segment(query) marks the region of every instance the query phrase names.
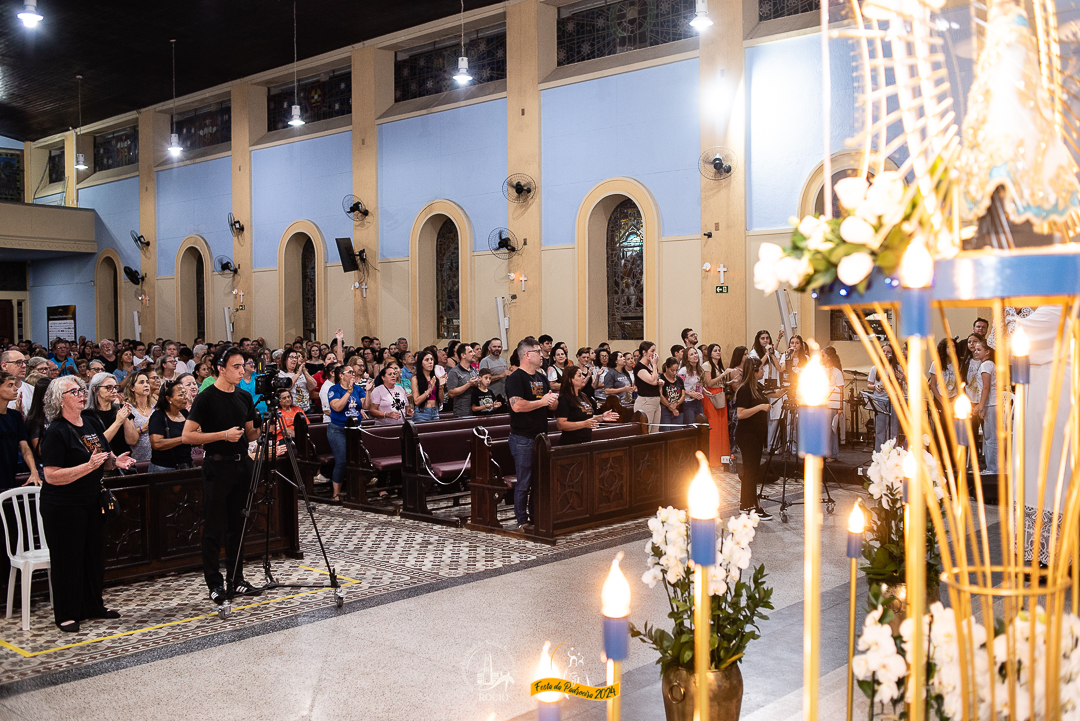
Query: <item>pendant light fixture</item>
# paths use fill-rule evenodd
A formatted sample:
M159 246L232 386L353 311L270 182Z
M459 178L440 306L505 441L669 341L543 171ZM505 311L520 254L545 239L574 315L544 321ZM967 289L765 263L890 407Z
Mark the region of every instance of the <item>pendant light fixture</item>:
M294 1L293 5L294 17L294 103L291 108L291 117L287 124L293 127L298 127L306 124L301 115L301 109L298 100L297 61L298 63L297 46L297 17L296 2Z
M175 47L176 39L170 40L172 48L172 79L173 105L170 120L170 126L171 132L168 150L170 154L173 158L179 158L184 149L179 142L178 135L175 131L176 97L175 78Z
M471 81L472 77L469 72L468 63L468 59L465 52L464 39L464 0L461 0L461 53L458 59L458 64L457 73L452 77L458 84L463 86Z
M700 32L713 25L713 21L708 17L708 0L696 0L695 7L695 16L689 23L691 27Z
M82 75L76 75L78 86L78 128L75 133L75 141L76 149L78 146L78 138L81 127L81 85ZM74 167L77 170L86 170L88 167L85 162L85 157L83 153L76 153L76 161Z
M18 13L17 16L27 28L34 29L44 17L37 11L37 0L25 0L24 8L22 12Z

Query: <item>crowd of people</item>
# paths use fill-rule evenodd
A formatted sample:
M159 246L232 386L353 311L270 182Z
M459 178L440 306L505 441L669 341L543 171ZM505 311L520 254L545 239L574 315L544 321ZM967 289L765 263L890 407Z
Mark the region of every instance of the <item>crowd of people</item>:
M277 440L293 432L297 415L325 423L334 460L331 502L342 501L347 428L370 418L375 424L434 421L443 413L459 417L510 413L510 448L516 464L515 515L518 526L527 526L533 440L554 416L562 444L588 442L599 423L625 421L639 411L654 432L699 422L710 425L710 460L717 467L730 458L736 445L741 455L741 507L770 519L758 503L762 455L781 438L784 399L811 355L802 338L794 335L780 352L767 329L757 333L749 347L737 346L728 356L718 344L701 344L691 327L663 358L654 342L642 342L632 351L613 350L608 343L575 349L546 335L522 340L508 355L499 337L483 343L455 341L414 351L404 336L384 347L378 337L363 337L357 346L346 345L340 329L329 344L301 338L274 350L260 338L208 344L200 337L190 346L163 338L149 345L137 340L54 340L49 349L26 340L14 345L0 339L6 349L0 356L0 454L0 485L41 485L42 518L53 558L56 624L64 631L78 630L81 620L114 616L101 602L103 528L99 501L105 474L189 469L202 456L205 514L203 549L206 582L216 603L230 593L258 593L243 578L237 562L226 580L219 571L218 555L224 541L227 560L239 554L238 525L246 493L246 480L267 401L254 392L258 375L276 375L282 423ZM940 344L930 375L941 374L947 398L966 391L983 426L987 472L995 472L994 368L982 318L965 344L957 344L959 371L947 339ZM832 458L837 456L845 384L840 361L833 347L821 351L832 384L829 406L835 410ZM884 410L876 418L877 446L898 433L883 381L873 371L868 387ZM904 384L903 369L887 346L893 377ZM937 402L944 399L937 383L931 383Z

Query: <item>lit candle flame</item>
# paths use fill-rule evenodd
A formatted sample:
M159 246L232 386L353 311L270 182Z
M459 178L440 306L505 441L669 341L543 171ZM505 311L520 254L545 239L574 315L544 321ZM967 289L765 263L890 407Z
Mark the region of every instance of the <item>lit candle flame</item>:
M631 595L630 587L619 565L624 553L619 552L612 562L609 574L603 586L601 595L603 615L609 618L622 618L629 615Z
M933 277L933 260L924 243L917 239L910 242L901 259L899 270L901 283L907 288L925 288L931 284Z
M972 409L971 403L965 392L960 392L954 406L954 412L956 420L967 420L970 418Z
M912 451L908 451L904 458L902 467L903 469L903 474L905 478L911 479L915 478L916 472L916 464L915 453Z
M551 641L545 641L535 673L534 681L546 678L562 678L554 664L550 653ZM535 695L535 697L538 701L546 703L555 703L560 701L563 695L562 693L555 691L546 691Z
M692 482L688 493L689 516L694 519L703 520L714 519L718 517L720 500L718 492L709 467L707 458L699 450L696 454L699 464L699 469Z
M1022 327L1018 324L1015 331L1010 339L1012 355L1018 357L1027 357L1030 352L1030 341Z
M864 533L865 527L865 517L858 499L855 504L849 518L849 522L848 529L851 534L860 534Z
M820 354L815 353L807 364L799 374L798 388L797 393L800 404L804 406L821 406L825 404L830 392L830 386L826 370L822 364Z

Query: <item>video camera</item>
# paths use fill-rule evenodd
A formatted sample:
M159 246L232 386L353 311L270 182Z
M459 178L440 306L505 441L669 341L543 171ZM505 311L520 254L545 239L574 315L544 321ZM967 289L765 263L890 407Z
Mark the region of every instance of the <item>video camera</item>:
M271 371L256 376L254 388L257 396L264 397L270 397L275 395L275 391L287 390L291 388L292 382L291 378L278 376L276 372Z

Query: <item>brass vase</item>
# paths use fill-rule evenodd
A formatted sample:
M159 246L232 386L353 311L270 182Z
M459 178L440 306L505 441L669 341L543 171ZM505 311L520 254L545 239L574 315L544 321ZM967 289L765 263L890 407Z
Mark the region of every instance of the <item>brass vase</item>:
M743 679L739 667L736 662L721 670L708 672L709 716L710 721L739 721L743 692ZM695 708L695 695L697 691L697 680L693 673L682 667L672 667L662 676L662 690L667 721L693 721Z

